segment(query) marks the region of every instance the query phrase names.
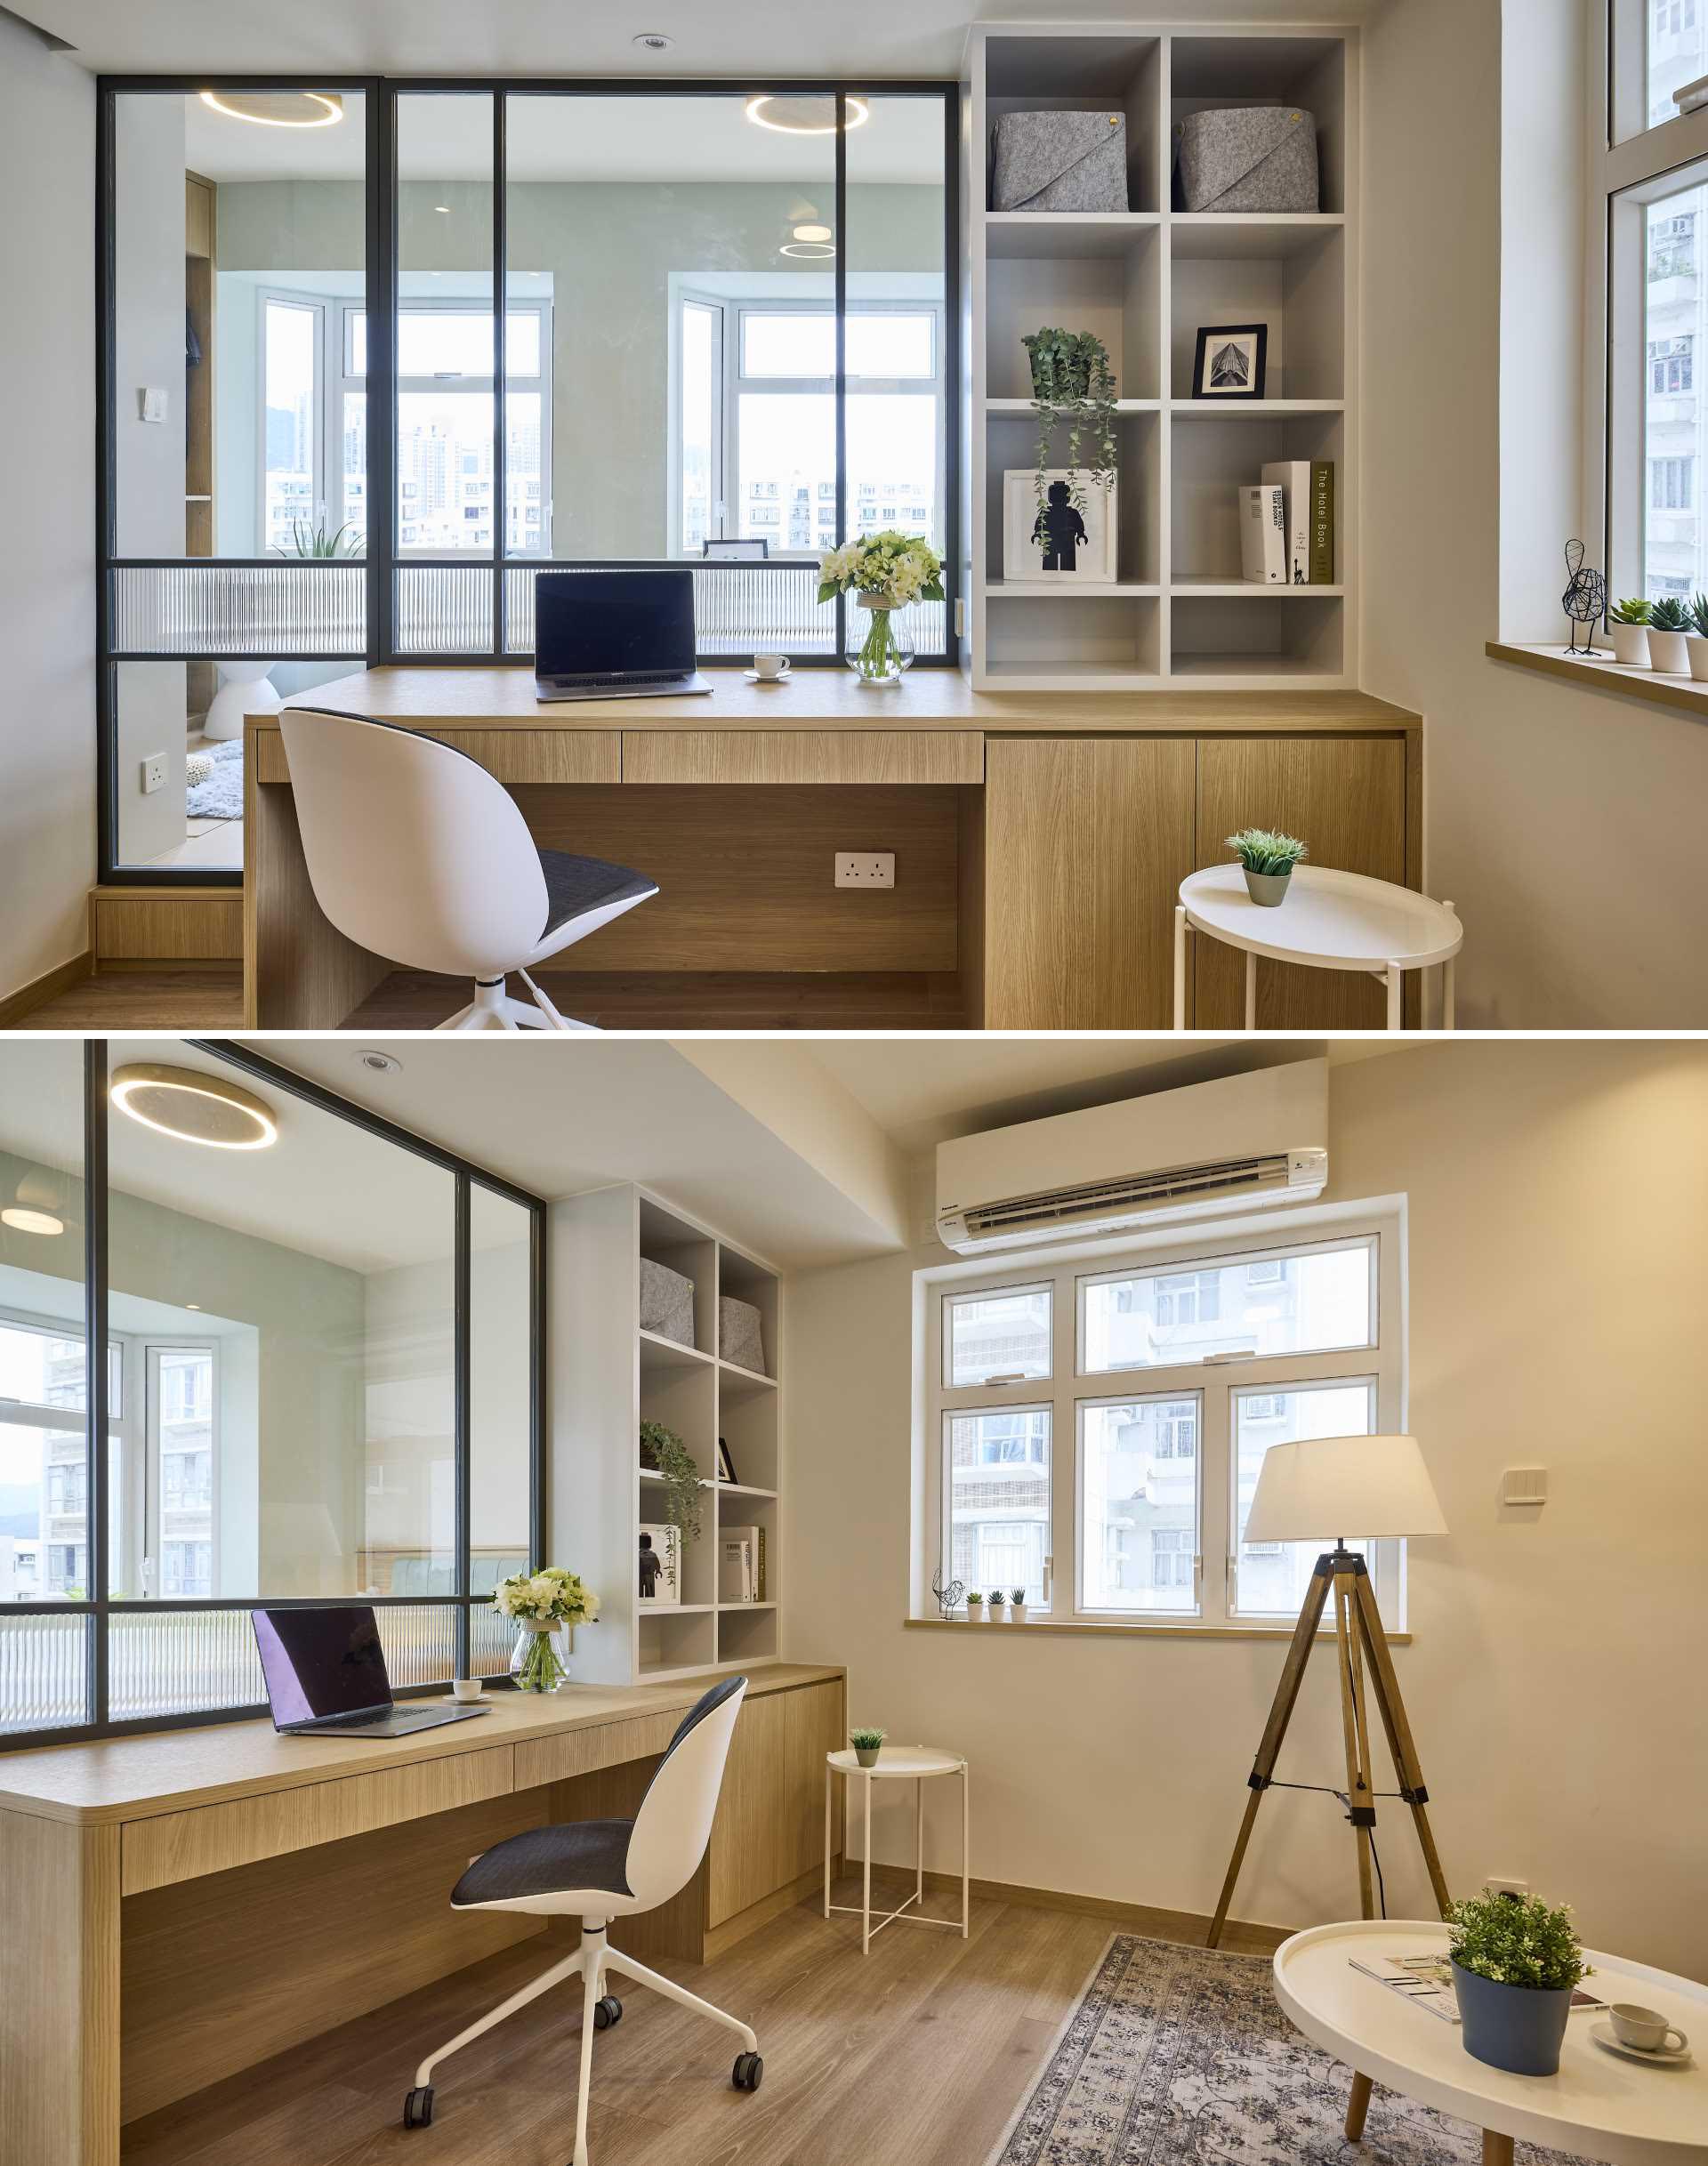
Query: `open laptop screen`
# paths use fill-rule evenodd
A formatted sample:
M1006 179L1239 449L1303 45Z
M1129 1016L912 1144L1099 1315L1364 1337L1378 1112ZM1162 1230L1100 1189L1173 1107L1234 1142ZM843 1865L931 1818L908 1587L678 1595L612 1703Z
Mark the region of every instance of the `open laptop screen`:
M663 672L688 675L695 670L696 650L692 573L685 568L538 575L536 584L536 669L540 677L579 676Z
M387 1668L372 1606L350 1606L320 1609L257 1609L251 1614L275 1726L280 1727L327 1717L389 1711L392 1703Z

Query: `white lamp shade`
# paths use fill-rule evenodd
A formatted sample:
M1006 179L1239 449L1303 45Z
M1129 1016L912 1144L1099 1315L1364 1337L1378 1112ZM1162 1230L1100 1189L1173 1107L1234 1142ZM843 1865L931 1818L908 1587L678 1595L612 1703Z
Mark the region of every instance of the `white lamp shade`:
M1408 1435L1337 1437L1274 1445L1265 1453L1242 1538L1245 1542L1301 1541L1438 1535L1448 1531L1416 1440Z

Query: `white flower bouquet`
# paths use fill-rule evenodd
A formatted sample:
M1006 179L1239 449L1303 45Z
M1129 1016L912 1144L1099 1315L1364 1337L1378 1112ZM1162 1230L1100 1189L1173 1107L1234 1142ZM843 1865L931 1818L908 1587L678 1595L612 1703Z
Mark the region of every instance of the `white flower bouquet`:
M555 1567L544 1567L535 1574L519 1573L500 1582L493 1595L494 1609L515 1620L530 1639L514 1669L519 1690L554 1692L568 1675L553 1643L559 1629L594 1622L599 1615L600 1598L576 1574Z
M870 613L870 628L857 648L850 637L849 659L864 680L882 683L896 680L913 658L911 645L897 634L891 613L917 600L943 600L942 561L927 539L891 529L857 537L821 559L818 600L822 604L841 592L852 592Z

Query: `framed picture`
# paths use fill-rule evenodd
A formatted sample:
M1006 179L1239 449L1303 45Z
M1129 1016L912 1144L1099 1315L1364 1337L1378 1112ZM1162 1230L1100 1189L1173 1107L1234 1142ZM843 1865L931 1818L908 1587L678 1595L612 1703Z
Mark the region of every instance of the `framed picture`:
M765 561L769 554L769 536L710 538L703 542L703 560L734 562Z
M1010 470L1003 474L1003 576L1005 584L1109 584L1116 580L1118 510L1114 491L1107 492L1080 476L1077 505L1068 470L1046 470L1043 477L1047 500L1042 511L1037 501L1037 475L1031 470Z
M1265 395L1268 325L1200 327L1197 332L1192 391L1195 399L1262 399Z
M724 1438L721 1436L717 1441L718 1478L721 1481L733 1484L738 1480L728 1445Z
M681 1600L681 1540L679 1528L670 1523L641 1523L639 1528L638 1572L638 1603L640 1607L680 1606Z

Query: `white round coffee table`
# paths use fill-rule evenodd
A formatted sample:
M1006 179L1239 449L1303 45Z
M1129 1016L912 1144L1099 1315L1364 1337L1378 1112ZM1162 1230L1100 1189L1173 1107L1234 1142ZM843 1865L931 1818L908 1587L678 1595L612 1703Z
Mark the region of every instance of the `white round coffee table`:
M1194 930L1245 952L1245 1027L1256 1027L1256 962L1259 956L1319 969L1366 972L1385 981L1388 1029L1401 1027L1401 991L1405 971L1442 967L1442 1028L1454 1028L1454 962L1462 944L1462 929L1450 902L1439 902L1390 882L1304 865L1292 874L1287 898L1278 907L1264 907L1251 900L1240 866L1229 862L1193 873L1180 885L1175 914L1173 1027L1185 1029L1187 931Z
M1390 1988L1351 1967L1353 1952L1394 1955L1446 1950L1447 1933L1440 1922L1359 1921L1321 1926L1293 1936L1274 1954L1276 1995L1284 2011L1304 2035L1357 2071L1347 2134L1355 2141L1362 2131L1362 2106L1370 2080L1483 2129L1485 2166L1511 2166L1513 2138L1622 2166L1704 2166L1708 2148L1708 1987L1648 1967L1587 1951L1594 1990L1611 2001L1629 2000L1658 2009L1693 2038L1690 2065L1641 2067L1596 2045L1588 2032L1604 2015L1586 2009L1570 2015L1559 2071L1553 2077L1517 2076L1485 2065L1465 2053L1459 2025L1409 2004Z
M834 1910L862 1916L862 1953L868 1953L871 1938L887 1923L898 1920L960 1929L964 1940L969 1935L970 1906L968 1763L961 1756L939 1749L885 1743L874 1767L862 1767L853 1749L834 1750L826 1755L825 1816L824 1914L827 1920ZM959 1920L925 1918L913 1910L923 1898L922 1834L924 1780L954 1774L961 1777L963 1816L961 1914ZM897 1908L873 1919L871 1905L872 1838L872 1798L874 1781L911 1780L915 1785L915 1889ZM863 1901L860 1906L832 1904L831 1882L834 1779L837 1775L861 1778L864 1787L865 1826L863 1868Z

